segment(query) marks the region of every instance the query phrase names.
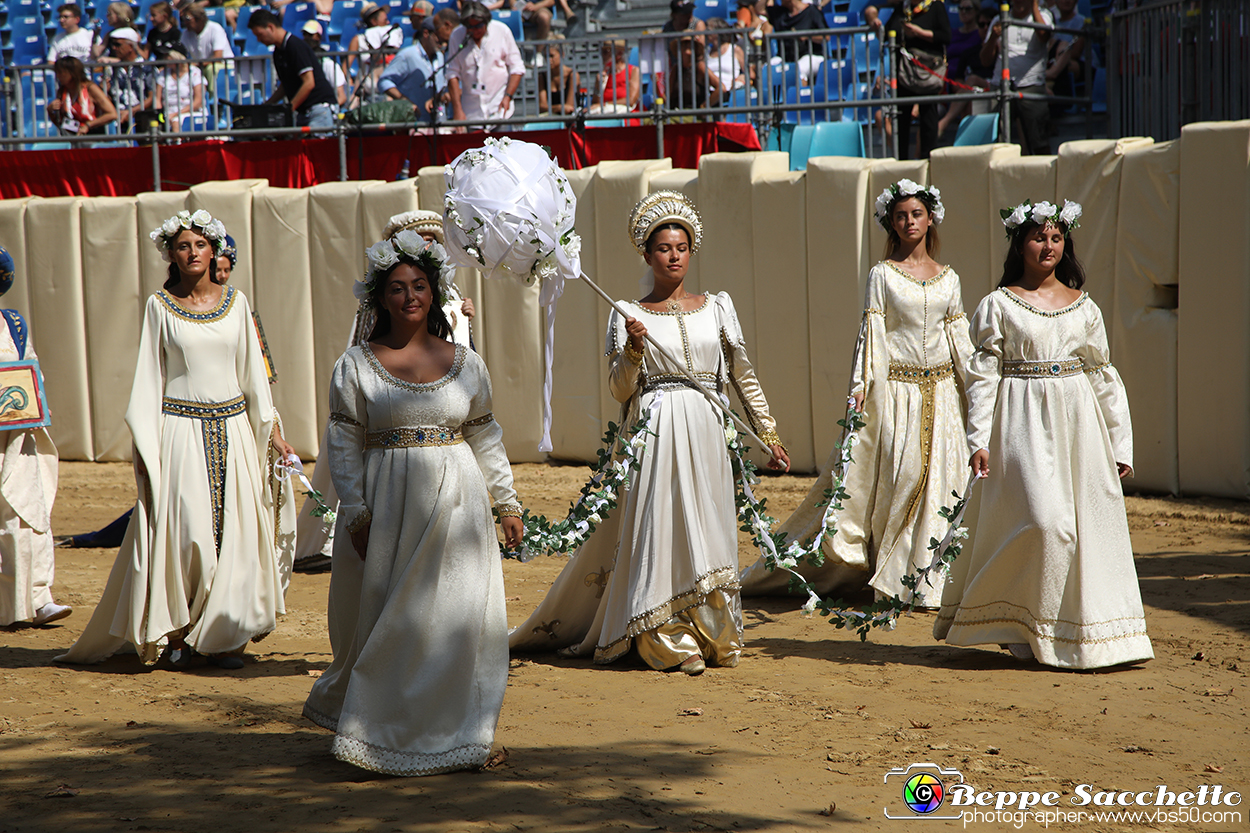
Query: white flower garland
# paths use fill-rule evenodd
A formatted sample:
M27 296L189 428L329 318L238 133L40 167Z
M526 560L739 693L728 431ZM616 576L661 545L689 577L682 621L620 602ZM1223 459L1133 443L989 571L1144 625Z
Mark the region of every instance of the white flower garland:
M215 219L206 210L198 209L194 213L184 210L167 219L148 235L160 253L165 262L172 262L171 255L173 243L182 231L196 229L213 244L214 253L220 254L226 243L227 233L223 223L219 220Z
M1008 237L1012 236L1016 229L1030 222L1042 226L1050 224L1063 231L1066 238L1072 229L1078 228L1083 209L1079 203L1067 200L1059 207L1047 201L1035 203L1027 199L1015 207L999 210Z
M905 178L885 188L875 201L874 218L887 230L892 226L889 214L890 204L907 197L924 197L926 204L932 203L931 213L934 224L939 224L944 220L945 209L940 197L940 190L935 186L927 187Z
M451 283L455 269L449 263L445 249L436 240L427 241L414 230L406 229L371 246L366 250L367 266L363 280L354 281L353 294L362 303L368 300L375 287L377 278L400 262L402 256L416 261L426 274L432 271L437 275L435 291L439 299L446 299L448 287Z

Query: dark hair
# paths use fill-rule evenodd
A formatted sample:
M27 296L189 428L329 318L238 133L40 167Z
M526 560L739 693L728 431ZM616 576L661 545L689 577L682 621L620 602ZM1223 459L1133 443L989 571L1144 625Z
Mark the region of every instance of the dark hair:
M433 15L431 19L438 22L449 22L453 27L461 24L461 16L452 8L448 7L439 10Z
M259 8L252 13L248 20L248 28L253 31L257 29L270 25L281 26L279 18L272 12L264 8Z
M940 252L940 241L937 228L937 224L932 221L936 201L925 192L915 194L899 195L889 203L886 215L887 222L886 226L887 238L883 257L888 259L902 243L893 225L893 213L899 203L908 199L914 198L921 202L929 213L930 217L930 225L926 235L925 246L927 254L933 258L937 258Z
M461 5L461 9L460 18L462 23L466 23L471 20L480 20L489 22L492 18L490 10L483 4L474 0L465 0Z
M667 230L679 230L685 234L688 246L693 244L689 230L680 223L672 222L659 225L652 229L645 242L644 249L649 255L652 252L655 244L655 239L659 232Z
M1000 287L1017 283L1023 278L1024 270L1023 245L1034 230L1043 224L1029 221L1013 230L1003 269L1003 275L998 285ZM1074 243L1066 224L1060 223L1058 227L1065 234L1065 241L1063 254L1055 269L1055 276L1060 282L1073 289L1081 289L1086 279L1084 268L1077 256Z
M182 233L186 231L196 231L193 229L180 229L174 238L170 247L171 259L168 268L168 277L163 286L166 290L171 289L181 281L181 272L172 256L172 250ZM218 284L222 284L217 275L217 257L219 253L211 240L208 240L214 251L214 256L210 258L208 272L211 282ZM203 235L199 231L195 233Z
M81 60L73 56L63 55L54 62L54 71L60 70L64 70L71 76L71 80L80 85L84 85L88 83L88 79L85 67Z
M83 13L79 5L75 3L67 3L57 7L58 14L64 12L70 12L81 19Z
M431 275L417 260L400 252L398 263L376 276L370 295L377 315L376 323L366 340L371 341L387 335L391 329L391 318L382 301L384 289L395 269L402 264L409 264L425 277L432 290L433 302L427 316L427 331L438 338L446 338L451 332L451 326L442 308L446 300L439 291L438 274Z

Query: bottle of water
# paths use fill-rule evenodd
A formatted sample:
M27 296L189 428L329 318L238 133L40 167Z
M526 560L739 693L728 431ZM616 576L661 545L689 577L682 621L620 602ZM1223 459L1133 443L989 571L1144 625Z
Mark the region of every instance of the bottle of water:
M410 163L409 159L405 158L399 173L396 179L398 181L408 179L410 175Z

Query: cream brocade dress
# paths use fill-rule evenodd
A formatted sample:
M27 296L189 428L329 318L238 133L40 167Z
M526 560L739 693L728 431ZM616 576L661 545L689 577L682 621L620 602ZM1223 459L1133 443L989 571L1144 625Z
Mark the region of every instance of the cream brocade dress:
M1069 668L1094 668L1152 658L1135 568L1117 462L1132 466L1132 429L1124 386L1110 359L1101 310L1086 294L1060 311L1040 311L1004 287L984 298L973 317L972 334L977 349L969 365L968 447L990 451L990 474L983 484L982 504L973 546L955 561L934 627L935 637L960 646L999 643L1028 643L1040 663Z
M205 655L236 651L275 629L277 615L285 612L283 591L290 568L294 531L277 528L284 502L293 510L293 491L274 477L271 440L276 417L261 349L246 296L226 285L214 310L190 311L163 290L148 298L133 388L125 419L134 438L134 458L146 467L146 475L136 470L139 498L103 594L82 636L59 661L97 663L131 642L145 663L155 662L169 635L180 634L192 649Z
M611 394L623 404L625 428L635 425L642 411L662 395L641 460L641 466L615 509L575 553L535 612L511 632L510 645L515 651L564 650L609 664L636 646L642 658L654 669L670 668L699 653L709 664L736 665L742 645L742 620L737 578L737 529L734 487L723 416L662 357L647 348L640 366L625 357L625 320L613 311L608 324L606 343ZM748 357L739 323L728 293L707 294L701 307L689 312L655 312L627 300L619 303L645 324L648 332L712 390L733 384L757 433L776 430Z
M452 369L439 381L417 385L390 375L366 343L349 349L338 361L331 384L328 464L340 503L333 552L328 614L333 663L312 687L303 715L336 733L331 752L340 759L369 770L398 775L422 775L481 766L489 756L508 676L507 625L500 551L490 507L520 515L500 425L493 419L489 373L478 355L458 343ZM362 562L352 545L350 529L369 522L368 557Z
M50 591L54 576L54 547L51 529L51 514L57 490L58 454L46 428L0 431L0 626L33 620L39 608L54 601ZM0 317L0 362L37 358L32 344L27 340L25 355L21 356L4 319Z
M929 562L928 544L932 537L942 538L949 524L937 512L954 501L951 491L962 491L969 473L964 420L964 367L973 350L963 309L959 277L948 265L931 279L921 281L887 261L876 264L869 272L863 318L854 356L850 394L864 392L865 420L844 485L849 495L837 517L837 534L823 543L825 561L819 568L802 562L797 570L822 594L854 592L868 582L878 594L911 598L901 578ZM832 483L832 469L840 454L835 448L801 506L776 530L804 543L818 533L826 508L820 504ZM767 571L762 558L742 573L744 595L787 594L790 574L783 570ZM944 577L935 574L931 587L922 587L917 603L936 608Z

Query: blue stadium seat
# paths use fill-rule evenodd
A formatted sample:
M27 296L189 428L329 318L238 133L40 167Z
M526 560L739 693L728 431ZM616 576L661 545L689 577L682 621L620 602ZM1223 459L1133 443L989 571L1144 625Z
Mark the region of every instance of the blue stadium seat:
M822 156L841 156L862 158L866 155L862 127L857 122L827 121L816 125L807 158Z
M715 18L725 18L727 14L727 4L722 0L694 0L695 5L694 14L695 18L706 21Z
M307 21L315 19L316 13L315 2L293 2L288 4L283 8L281 17L283 29L299 37L303 26Z
M504 23L509 27L513 34L515 40L519 43L524 39L523 24L521 12L516 10L496 10L491 13L494 20Z
M790 171L796 171L805 170L810 148L816 127L812 125L799 125L794 127L789 146L790 162Z
M364 6L363 0L336 0L333 6L329 22L326 27L325 40L327 44L342 42L344 46L350 39L350 35L343 37L348 31L353 35L356 31L355 22L359 20L360 9Z
M992 144L997 140L999 118L998 114L992 113L966 116L960 122L953 145L959 147Z
M33 30L19 32L15 31L12 37L12 54L9 59L10 65L20 66L41 63L46 60L48 52L46 33L41 28Z
M225 8L221 6L207 6L204 10L209 20L216 22L229 32L229 28L226 19Z
M753 106L758 104L758 93L754 90L749 90L745 88L736 88L732 92L725 106L734 107ZM725 114L720 120L727 122L748 123L751 117L748 113Z
M249 30L247 25L253 10L255 7L248 5L244 5L237 8L236 26L233 38L237 45L241 47L244 43Z
M811 125L823 119L827 111L821 110L789 110L784 113L784 120L789 123ZM814 103L813 92L810 87L797 88L789 87L786 92L786 103L792 105Z

